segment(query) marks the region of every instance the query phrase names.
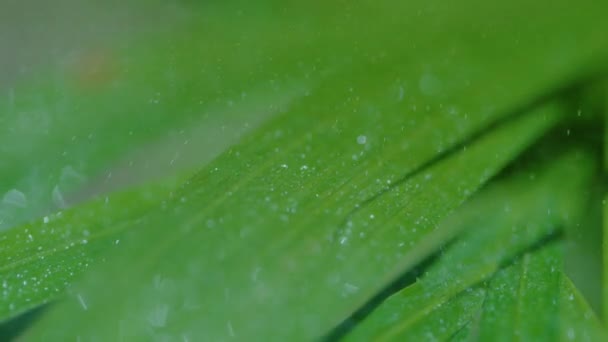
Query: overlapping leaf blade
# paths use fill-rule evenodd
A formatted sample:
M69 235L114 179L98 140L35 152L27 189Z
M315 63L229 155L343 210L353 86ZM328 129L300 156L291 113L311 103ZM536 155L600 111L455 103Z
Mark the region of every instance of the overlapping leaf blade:
M550 107L540 111L531 110L536 103L577 79L593 59L606 53L602 34L605 24L599 19L602 7L594 2L583 2L573 10L566 4L513 3L488 6L474 1L458 5L430 2L422 5L387 2L378 6L354 5L341 8L342 20L326 22L328 31L353 44L344 53L330 52L326 56L317 44L313 54L347 60L311 91L309 96L292 104L285 115L258 130L185 185L177 201L148 215L120 254L123 268L109 267L93 274L70 302L55 309L29 336L61 338L90 334L101 339L162 337L191 339L258 338L313 338L325 333L389 281L435 249L455 232L433 229L439 221L558 119L562 109ZM295 5L285 11L306 9L303 22L312 22L316 11ZM506 13L524 13L512 22L500 21ZM495 124L526 108L526 116ZM414 32L408 42L393 32Z
M104 287L116 300L122 291L120 300L111 304L102 292L76 294L76 306L69 310L83 311L83 302L87 302L81 325L83 329L94 329L108 338L134 338L152 326L176 337L186 332L191 338L224 338L238 331L249 336L297 336L301 334L317 335L330 328L352 309L354 303L361 303L384 283L372 274L387 278L407 265L414 263L449 236L450 232L438 231L431 234L433 226L419 225L419 230L401 231L404 241L424 241L407 245L394 240L390 232L374 231L369 220L377 220L399 231L398 225L386 219L391 216L381 212L363 218L351 217L352 223L340 228L343 215L336 215L337 207L330 211L324 207L333 200L332 196L317 197L315 193L307 193L316 200L307 206L279 210L272 198L275 189L254 187L248 189L228 188L227 192L201 210L197 203L198 198L184 190L184 199L146 220L155 224L135 230L125 253L146 256L132 261L131 270L113 268L115 282ZM420 188L414 193L402 193L402 197L419 216L437 219L456 206L525 145L511 145L512 150L504 150L493 158L482 157L510 140L512 134L532 138L548 125L551 111L540 111L534 115L523 117L470 145L466 150L429 169L433 174L434 182L422 173L390 191L402 191L399 187ZM106 310L122 313L129 324L118 332L105 314ZM279 319L287 314L299 318L284 325L284 331L260 323ZM362 244L366 241L376 248L376 257L361 268L366 258ZM440 191L453 194L442 202L432 201ZM88 324L101 322L97 315L104 315L107 324L94 328ZM252 313L249 309L264 317L264 321L248 320ZM319 312L316 308L330 300L334 306ZM267 172L287 172L279 163ZM163 233L171 226L180 228L167 237ZM460 181L446 184L437 180L453 179L458 176ZM214 315L208 317L204 313L208 307L213 307ZM169 311L175 320L175 326L168 325ZM205 316L210 320L202 326L198 317ZM253 216L252 208L256 214L265 213L264 220ZM185 264L176 264L172 258L187 260ZM285 231L276 231L281 222L285 222ZM216 172L217 164L212 164L210 172ZM248 230L258 221L255 232ZM315 215L306 215L316 207ZM315 328L317 324L323 324L324 329ZM462 176L464 169L469 171L466 177ZM202 251L206 257L195 256ZM405 266L393 264L394 259ZM308 283L309 278L321 280ZM156 249L147 248L152 242ZM286 196L285 189L278 196ZM132 287L139 282L143 287Z
M119 39L114 46L94 49L53 72L41 71L38 76L8 90L6 96L0 97L0 155L2 159L0 174L0 229L4 230L21 222L84 200L93 195L122 188L148 180L170 175L185 168L200 167L236 141L240 136L283 110L287 104L302 96L337 63L326 60L317 60L319 45L312 46L308 43L318 30L310 25L304 27L291 17L268 21L263 13L242 19L242 24L256 23L257 35L251 37L245 30L226 30L224 23L216 21L214 17L233 18L232 6L216 5L203 10L197 6L192 9L194 14L168 32L158 32L126 47ZM291 21L292 29L285 32L278 29ZM327 37L326 41L336 43L335 37Z
M141 215L153 208L162 200L169 200L171 192L182 178L167 181L98 198L78 207L46 216L37 221L9 231L0 236L0 243L3 247L0 251L0 275L2 290L0 301L0 322L62 296L71 283L106 253L117 247L125 230L134 225Z
M474 198L441 225L460 230L470 229L459 240L450 245L426 271L423 277L414 284L389 298L348 335L347 339L363 341L373 339L385 340L396 339L419 339L423 337L412 326L431 326L439 315L445 324L454 324L451 329L427 329L422 331L428 337L441 332L444 338L451 335L470 320L474 314L437 314L445 306L459 305L460 301L471 301L475 303L483 290L470 288L492 277L497 270L515 259L525 250L539 245L549 237L557 235L564 226L573 225L581 217L587 202L586 190L591 183L594 169L592 154L585 150L561 151L557 149L553 160L549 162L546 156L508 179L497 182ZM561 264L554 267L557 272L561 272ZM551 293L547 293L545 299L552 300ZM562 179L569 179L565 185ZM538 149L545 153L546 149Z
M565 274L561 271L563 252L559 244L551 243L532 253L527 253L513 265L498 272L488 285L487 296L478 317L460 336L468 335L466 340L506 340L519 339L523 340L534 339L593 341L603 341L608 336L595 314Z

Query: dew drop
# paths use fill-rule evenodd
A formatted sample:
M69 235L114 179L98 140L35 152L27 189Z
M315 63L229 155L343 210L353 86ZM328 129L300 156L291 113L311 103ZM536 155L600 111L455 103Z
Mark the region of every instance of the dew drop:
M13 190L9 190L4 196L3 199L3 203L11 205L22 208L25 208L27 205L27 198L24 193L16 189L11 189Z
M56 185L53 190L52 193L52 198L53 202L57 207L62 208L66 208L67 204L60 189L58 185Z
M571 328L569 328L567 332L567 336L569 340L574 340L576 336L574 330Z
M440 80L433 75L429 73L423 75L420 79L419 84L419 88L422 93L429 96L438 94L440 91L442 86Z
M154 327L163 327L166 325L169 309L170 308L166 305L159 305L151 311L148 315L148 322Z

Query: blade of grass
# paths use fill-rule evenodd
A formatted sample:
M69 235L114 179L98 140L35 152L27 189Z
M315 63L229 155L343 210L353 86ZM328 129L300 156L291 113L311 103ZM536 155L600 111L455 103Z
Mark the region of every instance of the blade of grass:
M606 192L606 184L604 180L603 184L604 190L604 194L602 202L602 312L604 324L608 321L608 195ZM604 173L604 178L608 170L608 82L604 82L604 98L602 111L604 123L603 149Z
M537 340L541 338L547 338L551 340L557 340L559 329L559 302L561 258L561 252L557 244L551 244L532 254L528 253L511 266L499 271L489 283L487 296L484 302L479 323L479 340L486 340L490 339L498 341L523 340Z
M581 214L586 203L585 192L591 182L594 168L592 154L584 150L565 151L553 148L549 151L541 146L538 151L530 156L532 165L503 180L498 181L468 202L440 225L459 231L468 230L465 235L448 247L416 283L387 299L347 336L346 340L366 340L377 339L388 340L397 335L407 339L413 339L410 329L412 325L424 325L428 323L435 311L463 291L490 278L497 270L527 249L544 242L546 238L559 232L560 228L573 224ZM545 157L549 153L557 157ZM563 179L570 179L565 185ZM544 154L544 158L536 159ZM450 319L456 321L456 316Z
M602 291L602 308L603 308L602 312L604 321L608 320L608 196L605 196L602 203L603 213L603 221L602 219L603 229L602 233L603 235L603 258L602 262L603 266L602 271L602 284L603 282Z
M551 333L555 340L566 341L604 341L608 337L608 333L605 329L596 315L575 286L566 275L562 273L559 279L559 292L555 298L556 303L558 303L558 323L551 326L550 328L555 330L546 331L547 335L542 336L543 340ZM478 334L481 329L479 317L469 323L465 328L459 331L449 340L453 342L460 341L477 341L482 340ZM555 319L555 307L552 311L547 311L537 315L533 318L530 323L539 323L537 318L544 319L546 324L548 319ZM510 330L496 330L492 336L492 341L497 336L503 336L500 334L510 334Z
M482 286L469 288L441 304L436 306L422 319L414 321L404 329L391 329L386 331L372 339L362 341L373 341L421 340L432 341L449 340L453 335L465 327L475 316L481 308L486 296L486 289Z
M598 163L595 179L587 188L587 202L585 211L577 225L569 225L566 230L564 265L565 272L588 301L596 312L601 312L602 282L598 274L602 274L602 228L602 212L601 203L603 195L603 176L600 170L604 167ZM572 116L561 124L561 143L572 144L585 144L593 150L598 160L602 160L601 148L602 144L601 107L601 97L602 82L582 88L570 99Z
M608 339L608 332L595 313L582 295L567 276L563 275L560 280L560 291L558 299L560 306L560 313L559 336L561 341L604 341Z
M527 340L535 340L548 338L556 340L601 341L608 337L595 314L565 274L560 271L561 254L559 249L551 245L536 253L526 255L519 264L501 271L490 283L478 328L479 334L475 340L510 340L510 336L516 339ZM513 313L504 315L505 312Z
M580 74L590 60L606 47L597 30L603 21L588 20L599 12L596 3L581 3L566 21L576 24L566 26L560 14L565 4L544 5L521 3L503 4L509 12L525 13L535 19L521 26L501 23L505 7L480 10L476 1L442 11L437 2L421 5L421 18L412 15L408 4L380 3L378 17L366 7L350 7L346 17L356 18L360 30L369 41L384 38L375 53L364 49L365 61L316 90L316 94L294 105L285 116L273 122L221 157L183 190L185 203L173 205L153 215L154 221L145 232L134 232L126 260L130 260L128 269L107 271L108 278L117 281L96 293L77 293L77 312L87 303L85 313L74 316L81 324L71 332L56 323L46 333L73 333L86 328L95 335L136 337L159 329L171 336L218 339L237 334L254 338L268 335L272 327L251 319L252 307L268 322L277 322L288 315L294 318L275 331L277 340L290 337L311 338L319 335L359 305L385 282L431 251L447 237L427 236L439 219L465 199L556 119L550 110L547 119L534 115L501 125L495 134L480 134L488 125L523 107L528 108ZM440 46L429 51L412 54L394 34L396 28L423 32L412 36L417 47ZM445 33L462 26L457 13L466 13L468 25L456 36ZM403 230L419 230L398 234L400 226L391 218L406 211ZM107 315L110 306L133 325L116 328L120 315ZM401 252L395 240L401 239L417 247L408 246ZM134 284L123 284L121 271L129 275ZM115 301L99 302L109 292ZM567 39L575 27L577 40ZM214 312L205 314L200 302ZM321 313L315 311L326 304L328 311ZM537 35L543 35L543 44L538 44ZM398 101L409 90L407 101ZM382 226L383 234L371 230ZM177 245L164 249L173 240ZM105 282L98 278L90 284ZM479 38L480 30L488 35Z
M244 132L254 128L283 110L289 103L302 96L334 65L318 65L319 46L309 44L311 37L317 35L316 28L311 26L304 27L291 17L267 20L266 15L241 18L242 25L255 25L258 34L250 38L243 30L225 30L225 23L213 19L216 14L226 19L233 16L232 9L225 6L211 6L204 11L195 11L191 18L165 33L157 33L132 46L120 47L121 43L96 51L52 72L40 71L38 76L8 90L6 96L0 96L0 202L0 230L55 210L99 193L141 183L142 178L157 178L193 166L200 167L238 139ZM289 30L281 30L289 21L292 25Z
M71 283L76 279L92 264L99 260L106 249L112 250L120 244L123 233L140 215L158 204L161 199L168 199L182 177L98 198L75 208L45 216L39 220L9 231L0 236L0 280L2 295L0 299L0 323L10 318L62 296Z
M251 199L273 195L271 190L253 187L247 195L228 194L220 199L227 202L205 215L201 215L197 205L190 205L196 197L188 196L186 202L175 205L148 220L157 224L135 232L122 255L141 256L132 261L128 275L112 266L115 281L91 292L80 292L62 308L79 313L81 330L68 332L79 334L95 331L95 335L110 338L135 338L149 329L145 326L157 326L171 336L180 336L186 331L189 339L223 339L238 331L241 336L291 338L320 335L339 321L398 273L414 264L453 234L443 230L433 231L433 225L414 225L416 218L405 218L415 230L399 230L400 222L390 221L391 215L378 214L376 218L352 218L353 228L361 227L370 237L354 234L351 241L343 241L343 232L336 233L334 225L340 223L322 212L333 214L339 207L327 212L328 199L316 199L316 215L288 216L290 228L282 232L271 228L283 219L283 214L265 215L266 229L258 225L255 234L246 230L225 230L228 225L246 227L254 222L250 216L230 216L226 213L248 213L236 209L254 205ZM511 143L511 135L534 137L548 124L547 119L552 111L542 111L535 115L523 117L472 144L464 151L429 169L434 176L431 181L422 174L395 188L410 209L422 216L437 220L457 205L523 147ZM44 321L37 331L47 337L58 337L57 323L50 319ZM286 315L295 318L276 330L268 324ZM493 158L486 158L488 152L503 146L508 140L511 151L504 150ZM172 225L179 228L169 240L158 230ZM108 276L104 271L87 280L89 285L97 283ZM373 232L365 223L376 219L384 229ZM155 320L157 316L169 311L173 320ZM130 322L118 331L113 328L120 319ZM105 310L112 310L117 321L110 323ZM281 237L289 242L288 248L275 245ZM253 309L263 321L249 320ZM215 314L210 316L203 313L211 306ZM218 205L217 201L208 204L207 211ZM436 197L440 190L451 197ZM413 189L417 187L418 191L403 192L402 188ZM256 211L267 210L263 202ZM194 210L199 216L183 215ZM401 237L396 242L394 235L398 230ZM175 264L176 260L187 260L186 264ZM331 307L317 309L330 301ZM372 253L376 257L369 260L366 253ZM190 305L181 308L182 301L187 301ZM275 244L263 244L272 239ZM321 279L317 283L306 279ZM82 301L87 303L83 312ZM171 213L170 219L162 217ZM237 217L241 223L232 222Z
M0 116L0 156L7 167L0 168L0 192L5 195L16 189L26 200L26 209L7 201L0 206L0 225L8 227L62 205L59 194L79 189L83 181L114 184L109 175L117 173L106 170L119 158L130 158L128 151L195 123L209 123L200 117L230 114L230 104L251 103L243 97L279 97L271 101L286 100L281 89L305 78L304 89L347 64L368 60L378 64L390 57L408 65L407 77L390 79L387 92L403 100L414 110L437 110L437 105L455 113L454 121L471 119L466 114L477 116L479 105L487 112L506 110L503 104L524 103L539 90L577 78L583 73L582 66L593 59L601 60L603 43L601 20L592 20L597 4L582 4L573 10L567 3L552 3L555 13L567 6L567 18L547 16L545 6L536 4L479 6L474 0L468 5L457 6L436 2L398 5L388 0L382 3L350 5L347 12L338 4L320 6L289 3L278 17L272 2L258 4L254 7L234 3L193 6L191 18L168 33L150 37L147 43L116 51L112 47L92 59L102 64L99 68L87 67L87 58L56 72L43 74L28 85L11 89L0 105L5 115ZM462 100L472 95L468 92L458 93L459 88L476 84L492 88L491 96L475 98L472 103ZM538 19L531 24L517 14L508 25L484 17L504 18L504 13L517 13L521 10ZM405 50L401 37L392 33L401 31L414 33L406 54L393 52ZM259 122L260 113L254 109L256 115L237 112L238 124L244 121ZM543 25L555 27L554 33L544 35L543 44L537 44L535 36L542 33ZM102 83L89 84L83 76L102 72ZM529 82L517 88L507 85L525 78ZM539 78L527 78L531 70L538 71ZM374 24L363 26L358 18L365 18ZM582 32L581 39L569 27L575 27ZM225 22L240 22L227 30ZM497 72L503 73L504 80L497 82ZM447 34L451 29L462 33L455 36ZM461 25L460 14L470 25ZM529 66L512 69L512 65ZM434 96L438 101L425 101ZM451 56L448 64L443 56ZM243 15L245 7L251 12Z

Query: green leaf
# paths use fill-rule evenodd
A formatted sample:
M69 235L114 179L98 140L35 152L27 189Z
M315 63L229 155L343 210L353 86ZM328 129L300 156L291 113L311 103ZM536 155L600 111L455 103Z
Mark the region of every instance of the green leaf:
M7 96L0 96L0 153L3 166L0 170L0 230L4 229L80 202L98 194L169 176L184 169L200 168L248 132L282 111L292 102L303 96L313 84L323 78L331 64L316 66L320 61L305 56L315 51L306 43L316 32L313 27L302 27L294 22L293 32L287 35L279 29L288 18L264 22L264 17L253 16L243 20L243 25L254 19L259 36L249 37L243 30L226 30L224 23L214 20L215 15L230 16L231 9L216 5L218 13L200 10L168 33L159 33L130 45L120 41L110 46L89 51L51 73L41 71L39 76L9 90Z
M608 335L595 314L569 279L561 270L560 244L551 243L538 250L526 254L512 265L501 270L491 280L485 288L470 288L436 308L424 321L413 323L417 325L405 331L399 338L409 338L444 339L452 341L503 341L519 340L604 341ZM484 304L478 303L478 293L484 293L481 299ZM415 330L417 326L426 328L419 332ZM470 301L463 305L465 297ZM477 312L470 311L478 308Z
M0 244L4 247L0 248L0 277L2 285L2 295L0 299L0 322L64 295L65 289L92 264L98 261L106 250L112 250L120 244L123 233L143 214L155 206L161 199L168 198L178 181L176 179L101 197L75 208L45 216L39 220L9 231L0 236Z
M555 340L604 341L608 335L601 326L597 317L564 273L560 271L562 251L559 244L551 243L537 251L525 254L522 259L517 260L513 265L499 271L495 277L489 282L486 297L477 318L455 336L454 340L464 341L491 340L503 341L518 340Z
M600 321L587 302L574 285L569 278L563 275L560 280L560 290L558 298L560 306L560 319L559 334L560 340L579 341L605 341L608 337L608 333L605 327Z
M534 315L524 313L516 317L522 320L527 319L531 320L522 324L518 320L518 327L508 326L502 328L481 326L481 316L484 312L479 312L477 318L469 323L466 327L458 331L450 340L455 341L473 341L484 340L480 335L480 330L493 328L498 329L491 332L491 340L502 339L508 340L509 335L513 337L514 331L509 329L522 328L516 331L519 339L524 340L532 335L538 339L546 340L552 336L554 340L567 341L604 341L608 335L593 311L566 275L562 273L559 276L559 292L542 293L541 298L548 299L547 294L554 296L551 305L546 302L532 308L527 307ZM523 301L530 300L532 294L527 292L517 299L519 304ZM513 302L507 303L501 298L508 308L512 310ZM504 311L498 314L508 317ZM499 318L490 324L495 323L503 318ZM506 325L514 323L511 319ZM543 279L542 285L546 284ZM543 331L538 330L544 327ZM536 262L540 261L537 257Z
M271 321L289 314L299 319L279 330L271 332L277 336L320 335L352 310L353 303L361 303L383 285L381 278L389 278L416 262L452 235L444 231L433 231L432 224L418 225L420 229L407 231L398 229L402 222L391 222L390 216L401 208L387 206L374 217L353 215L344 231L332 229L340 224L343 215L336 215L340 210L341 201L332 207L334 197L326 195L322 197L298 187L298 193L314 200L302 208L278 210L276 200L285 195L268 188L255 186L259 181L246 188L229 188L227 193L206 205L208 213L200 212L198 202L210 189L201 194L184 194L185 203L175 202L164 211L145 219L148 225L135 232L120 255L131 260L128 268L111 267L89 279L88 285L104 284L102 289L96 286L93 292L76 292L75 302L69 301L63 309L78 312L80 332L73 329L69 333L81 334L85 331L94 331L107 338L140 336L150 326L164 331L171 336L180 336L182 329L188 329L189 337L214 339L228 336L238 328L248 336L270 335L269 327L248 319L254 312ZM413 226L421 217L437 220L457 205L524 146L513 144L493 158L486 158L487 151L495 151L515 134L524 142L535 136L547 126L549 112L541 112L517 120L470 145L467 149L429 169L433 180L422 174L393 188L383 197L389 197L398 191L402 201L407 199L410 208L419 215L409 220ZM51 316L40 332L66 333ZM204 324L191 321L209 307L213 307L214 314ZM278 178L288 171L276 164L266 173ZM374 232L369 223L376 220L391 230ZM117 332L113 325L125 318L131 323ZM210 166L210 174L222 174L214 170L224 168L221 160ZM331 301L333 306L320 313L314 309ZM346 194L336 193L348 198L359 191L353 185ZM374 253L375 259L369 260L365 255L365 245L372 247L366 253ZM275 228L281 221L289 228L281 232ZM116 279L109 284L96 277ZM326 328L322 329L311 324L318 321ZM394 234L400 231L401 240L395 241ZM439 191L451 197L435 197ZM403 189L420 189L406 194ZM255 233L247 229L256 223ZM175 321L168 321L169 310ZM109 310L117 320L107 317ZM220 177L215 184L224 185ZM322 279L311 283L305 279ZM317 207L313 216L307 213ZM407 245L398 241L412 241ZM450 181L459 176L459 182ZM262 243L275 240L274 244ZM243 227L234 230L227 227Z
M309 90L306 96L290 102L282 115L259 128L186 183L173 202L150 211L133 227L112 260L93 271L67 301L53 308L25 337L60 340L81 336L104 340L166 338L170 339L221 340L226 338L291 340L321 337L397 276L420 261L457 232L436 228L436 224L563 116L561 106L537 107L541 103L585 82L595 73L608 49L604 36L607 26L602 16L607 6L588 0L573 8L567 1L547 3L519 1L493 4L475 1L453 4L433 0L425 3L369 2L354 5L314 3L281 5L280 12L272 1L254 6L226 4L204 8L199 28L188 32L186 43L196 40L202 44L188 56L196 61L218 38L212 34L230 22L235 44L254 36L267 50L248 43L242 50L226 43L217 56L229 55L238 61L227 83L193 72L191 63L183 68L187 95L204 93L207 98L230 99L244 91L237 81L249 79L248 71L260 67L251 84L274 84L278 74ZM181 107L182 97L168 89L161 102L171 104L158 112L120 93L121 113L160 114L159 127L171 126L168 111L178 110L192 115L190 106ZM92 101L97 113L105 113L114 96ZM95 127L108 129L113 123L100 115ZM210 59L195 67L215 68L215 60ZM241 22L242 8L252 9L247 21ZM145 52L167 51L166 45ZM110 158L90 162L98 167ZM308 61L303 71L298 61ZM118 124L121 131L130 125Z
M601 290L602 298L602 311L604 323L608 318L608 194L606 194L605 187L602 202L602 292ZM608 169L608 83L604 81L604 97L603 106L601 106L601 111L603 112L604 124L603 144L604 170L604 176Z
M469 288L450 299L446 302L439 305L429 312L426 312L424 318L410 320L404 329L390 329L381 333L372 340L377 341L418 340L447 340L466 328L470 321L474 320L482 306L486 297L486 289L482 286Z
M602 246L603 250L602 259L602 300L602 314L605 321L608 317L608 197L604 197L602 204L603 211L602 230L603 237Z
M520 253L554 235L564 226L572 225L581 214L586 203L585 191L591 183L594 167L593 155L584 149L567 150L538 148L538 152L531 155L531 165L504 179L494 183L473 198L440 225L440 229L468 230L464 235L445 250L416 283L390 297L348 335L346 339L364 341L374 339L387 340L396 339L416 340L421 338L412 326L432 326L439 315L446 324L454 324L451 329L429 329L425 332L430 334L442 331L442 335L433 338L443 339L452 334L471 318L473 314L453 315L441 314L436 312L463 300L454 297L477 297L464 291L492 277L497 270L517 257ZM557 157L545 157L548 152Z
M604 322L608 320L608 196L604 187L604 195L602 201L602 311ZM604 87L604 103L602 107L604 120L604 177L608 169L608 83L605 82Z
M483 340L491 339L504 341L515 340L537 340L542 337L551 340L556 340L559 332L559 306L558 302L560 287L561 252L554 243L533 254L526 254L512 266L498 272L496 276L489 282L487 298L484 302L478 325L478 339Z

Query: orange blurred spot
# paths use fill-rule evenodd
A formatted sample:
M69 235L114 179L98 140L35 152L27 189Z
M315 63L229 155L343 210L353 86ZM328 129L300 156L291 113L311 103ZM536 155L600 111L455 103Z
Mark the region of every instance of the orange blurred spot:
M86 89L96 89L102 87L111 83L112 81L117 79L119 74L116 60L112 55L110 51L102 49L88 50L80 56L73 65L72 70L75 79L79 88Z

